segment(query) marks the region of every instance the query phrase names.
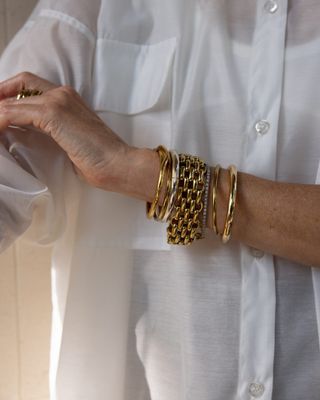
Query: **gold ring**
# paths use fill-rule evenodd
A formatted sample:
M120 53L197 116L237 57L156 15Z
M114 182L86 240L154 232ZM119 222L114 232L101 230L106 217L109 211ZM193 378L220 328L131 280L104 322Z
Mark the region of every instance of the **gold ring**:
M38 96L42 94L43 92L40 90L34 90L26 89L22 89L18 94L16 98L18 100L28 97L34 96Z

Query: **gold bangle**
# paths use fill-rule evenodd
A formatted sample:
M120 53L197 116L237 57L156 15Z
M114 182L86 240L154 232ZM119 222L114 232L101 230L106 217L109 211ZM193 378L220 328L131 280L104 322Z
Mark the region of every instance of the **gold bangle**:
M212 190L212 224L214 232L218 235L219 234L217 226L217 209L216 205L217 201L216 202L217 196L218 184L220 169L221 168L219 164L215 166L213 175Z
M167 187L162 206L159 205L157 206L154 218L158 221L164 222L164 217L167 212L172 191L172 167L173 163L172 156L171 152L168 152L168 162L166 166L166 170L163 176L167 176ZM169 173L170 170L170 175Z
M168 201L168 205L164 211L162 222L166 222L169 220L174 208L174 202L176 197L178 184L179 170L179 157L175 150L170 151L172 161L171 176L171 182L170 193Z
M237 170L235 166L231 165L230 167L229 165L230 183L230 187L229 198L227 214L225 222L224 230L222 236L222 242L225 244L230 240L231 236L231 232L234 215L234 213L236 205L237 183Z
M159 155L160 161L160 169L158 181L155 195L152 203L147 202L146 207L146 213L148 218L150 219L154 217L159 200L160 194L163 186L165 173L167 164L168 164L169 159L168 154L169 154L167 149L166 148L162 146L158 146L156 150Z

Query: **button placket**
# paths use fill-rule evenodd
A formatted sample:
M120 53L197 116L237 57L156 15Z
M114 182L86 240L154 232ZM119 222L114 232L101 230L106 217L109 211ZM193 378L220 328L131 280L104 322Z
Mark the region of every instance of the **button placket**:
M257 8L256 25L252 47L252 54L248 85L248 111L247 138L241 168L247 172L274 180L276 176L277 158L278 124L282 96L287 12L287 0L257 0ZM242 260L241 323L240 350L239 355L239 377L238 396L239 400L271 400L272 396L274 359L276 294L273 257L259 250L250 248L242 253Z

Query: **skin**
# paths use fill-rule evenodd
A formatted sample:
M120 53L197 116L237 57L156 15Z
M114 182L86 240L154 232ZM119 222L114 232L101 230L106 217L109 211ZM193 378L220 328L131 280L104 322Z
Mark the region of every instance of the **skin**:
M77 174L91 186L151 202L154 196L159 173L159 159L155 150L130 147L98 117L84 102L73 88L66 86L57 86L32 74L26 72L0 83L0 132L10 125L23 126L32 126L53 138L68 155L75 167ZM232 231L232 240L239 240L244 244L261 250L267 253L285 258L304 265L320 267L320 185L305 185L275 182L238 172L238 183L237 202ZM218 231L223 231L229 193L229 180L228 171L222 170L220 174L217 199ZM16 101L16 95L24 88L43 90L42 95ZM212 229L212 202L209 198L207 226Z

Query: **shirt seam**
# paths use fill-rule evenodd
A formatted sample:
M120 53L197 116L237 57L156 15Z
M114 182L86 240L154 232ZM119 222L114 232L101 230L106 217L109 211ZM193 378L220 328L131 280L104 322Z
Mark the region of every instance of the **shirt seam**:
M47 18L56 19L71 26L84 35L90 42L95 43L96 39L96 38L93 32L83 23L77 19L67 14L60 11L49 9L45 9L41 10L38 16L41 17Z

